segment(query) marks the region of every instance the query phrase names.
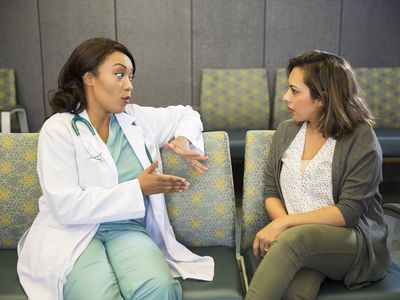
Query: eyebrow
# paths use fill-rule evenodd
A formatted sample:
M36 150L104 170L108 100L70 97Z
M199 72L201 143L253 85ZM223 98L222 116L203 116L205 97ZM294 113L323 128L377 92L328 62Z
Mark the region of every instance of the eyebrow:
M117 63L112 66L121 66L126 69L127 69L127 65L126 67L125 65L120 63ZM132 68L132 70L133 70L133 69Z
M295 85L291 84L289 84L290 89L291 88L295 88L298 89L300 88Z

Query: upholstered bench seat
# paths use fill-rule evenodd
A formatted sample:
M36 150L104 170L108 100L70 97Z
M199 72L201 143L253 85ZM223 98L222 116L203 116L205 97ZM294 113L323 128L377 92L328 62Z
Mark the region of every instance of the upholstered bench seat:
M317 299L320 300L382 300L380 299L389 300L398 300L400 293L400 268L393 262L385 278L372 284L368 287L354 290L348 290L341 282L328 279L322 283L319 295ZM246 274L250 282L260 262L254 256L252 252L252 248L248 248L243 252L246 268Z
M0 300L26 300L27 298L19 282L16 268L17 262L17 251L14 249L0 249Z
M162 149L162 160L165 173L180 176L187 179L191 184L187 191L180 193L166 193L166 203L170 220L177 238L181 243L189 247L197 254L210 256L214 257L215 267L214 281L210 282L189 279L182 282L184 299L218 299L235 300L244 298L244 288L235 253L237 246L235 227L236 221L235 199L228 136L226 132L208 132L203 134L205 146L205 152L210 159L204 163L210 170L202 175L197 172L181 157L173 151ZM17 258L16 248L18 240L31 224L37 212L37 201L41 194L40 187L36 172L36 160L37 134L0 134L0 209L8 223L0 222L0 300L6 300L27 299L19 282L16 270Z
M216 268L215 271L214 280L210 282L194 280L180 280L183 290L183 299L192 300L202 299L207 300L238 300L243 299L244 295L241 282L241 276L238 270L236 260L235 253L233 249L226 247L221 246L217 247L195 247L190 249L195 253L201 255L208 255L214 258ZM17 257L17 252L13 249L2 249L0 252L0 300L26 300L27 298L19 282L16 269Z
M189 279L185 280L180 280L183 291L183 299L186 300L229 300L244 299L244 293L241 282L241 276L236 264L235 250L227 247L219 246L217 247L196 247L190 248L193 252L202 256L206 255L214 257L215 267L214 281L208 282Z

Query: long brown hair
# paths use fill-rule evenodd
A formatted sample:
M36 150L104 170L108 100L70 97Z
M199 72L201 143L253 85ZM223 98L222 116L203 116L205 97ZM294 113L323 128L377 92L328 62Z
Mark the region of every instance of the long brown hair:
M49 103L52 109L53 113L69 112L73 114L78 114L84 110L87 105L83 82L83 76L87 71L97 75L99 65L104 61L107 56L117 51L121 52L128 56L132 63L134 73L136 69L134 58L130 52L125 46L118 42L107 38L100 37L87 40L81 43L73 52L61 70L58 80L58 88L54 90L49 90Z
M297 67L304 71L304 81L310 90L311 97L316 100L322 101L322 107L320 116L317 122L318 129L323 133L324 137L330 137L337 138L352 132L356 127L358 123L367 123L371 128L374 124L374 118L363 97L361 90L350 65L346 60L339 56L326 52L316 50L306 52L296 57L290 59L287 69L288 76L293 69Z

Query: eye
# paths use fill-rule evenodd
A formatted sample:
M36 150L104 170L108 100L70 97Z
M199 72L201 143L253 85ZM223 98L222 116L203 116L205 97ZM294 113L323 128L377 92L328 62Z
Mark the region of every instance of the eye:
M292 94L297 94L298 92L298 91L292 88L292 90L291 88Z
M134 75L130 75L129 78L130 82L132 83L135 77Z
M120 79L122 79L124 77L124 73L123 72L119 72L114 74Z

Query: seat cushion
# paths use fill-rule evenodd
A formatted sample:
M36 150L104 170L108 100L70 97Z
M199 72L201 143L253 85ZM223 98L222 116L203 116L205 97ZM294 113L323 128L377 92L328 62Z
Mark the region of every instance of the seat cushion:
M16 268L17 262L17 251L14 249L1 249L0 252L0 300L26 300L27 298L19 282Z
M217 247L197 247L189 248L195 253L202 256L207 255L213 257L215 262L215 271L214 280L210 282L190 279L184 280L180 279L183 291L183 300L190 300L200 299L209 300L226 300L243 299L244 297L241 278L236 259L234 249L229 248L227 247L219 246Z
M215 299L228 300L232 300L243 299L243 291L241 277L239 272L234 250L227 247L220 246L218 247L197 247L191 249L193 252L203 256L205 255L212 256L215 262L215 273L214 280L210 282L194 280L189 279L185 280L180 279L183 290L183 299L200 299L211 300ZM17 259L17 252L13 249L8 249L4 250L0 250L0 300L26 300L27 298L19 282L16 269Z
M232 160L242 160L244 159L245 147L245 142L246 130L240 130L232 131L234 130L229 130L227 131L229 138L229 140L230 152Z
M382 149L383 156L386 157L400 157L400 128L376 128L375 131L377 137Z
M353 290L348 290L341 282L333 280L327 279L322 283L319 295L317 299L320 300L382 300L380 299L391 300L400 299L400 268L395 264L393 262L389 269L389 271L385 278L372 284L369 286L364 288ZM249 282L250 282L260 262L254 256L251 248L247 248L243 253L244 261L245 259L246 272Z

